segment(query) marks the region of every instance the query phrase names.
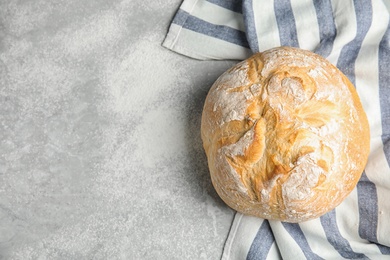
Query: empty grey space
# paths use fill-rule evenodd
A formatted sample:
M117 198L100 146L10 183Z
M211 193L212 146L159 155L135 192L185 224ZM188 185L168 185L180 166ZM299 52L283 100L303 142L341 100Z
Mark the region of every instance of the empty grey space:
M18 1L0 0L0 259L219 259L232 221L234 212L220 200L212 186L200 137L200 124L202 108L207 92L219 75L235 63L226 61L197 61L172 52L160 46L181 0L163 1L126 0L122 1L30 0Z

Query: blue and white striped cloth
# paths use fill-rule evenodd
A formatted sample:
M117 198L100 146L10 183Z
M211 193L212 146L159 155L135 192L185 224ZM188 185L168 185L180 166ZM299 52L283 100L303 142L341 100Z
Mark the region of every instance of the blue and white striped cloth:
M361 179L356 187L343 203L334 210L318 219L298 224L270 221L243 215L237 212L223 251L223 259L390 259L390 57L390 0L269 0L265 1L247 0L184 0L173 21L163 45L172 50L197 59L244 59L256 52L279 46L292 46L310 50L322 55L344 72L355 86L361 99L369 120L371 132L371 147L369 160Z

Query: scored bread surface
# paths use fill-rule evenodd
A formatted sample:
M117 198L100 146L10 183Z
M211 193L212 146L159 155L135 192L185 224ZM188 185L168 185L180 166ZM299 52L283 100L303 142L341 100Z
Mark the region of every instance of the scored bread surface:
M311 52L289 47L279 47L257 54L238 64L223 74L211 87L205 102L202 118L201 131L203 144L208 160L212 183L220 197L231 207L239 212L264 218L292 222L300 222L321 216L341 203L356 185L366 164L369 150L369 128L367 119L354 86L337 68L323 58Z

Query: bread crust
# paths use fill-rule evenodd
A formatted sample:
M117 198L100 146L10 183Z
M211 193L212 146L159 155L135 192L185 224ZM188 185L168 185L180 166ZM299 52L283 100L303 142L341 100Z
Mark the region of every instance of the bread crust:
M329 62L320 56L308 51L289 47L280 47L256 54L241 62L220 76L211 88L207 96L202 114L201 133L204 147L207 157L212 182L219 196L232 208L242 213L268 219L290 222L300 222L319 217L339 205L357 184L367 161L370 145L370 137L368 121L355 88L345 75Z

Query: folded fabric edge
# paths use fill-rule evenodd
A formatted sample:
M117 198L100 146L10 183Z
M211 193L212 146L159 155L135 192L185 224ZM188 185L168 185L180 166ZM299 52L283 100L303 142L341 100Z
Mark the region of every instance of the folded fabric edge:
M224 249L222 255L221 260L226 260L230 259L231 250L233 245L234 240L235 242L235 237L238 231L239 226L243 216L243 214L236 212L234 217L233 222L231 226L228 234L229 234L225 242Z
M193 13L200 8L204 7L201 0L188 0L183 2L172 20L167 34L162 44L163 47L188 57L200 60L242 60L249 57L252 53L249 47L244 31L234 28L222 23L207 21ZM229 20L228 18L235 13L226 12L225 8L220 8L222 14L223 20ZM213 4L207 8L213 7Z
M253 54L251 50L247 48L209 36L186 29L176 24L171 24L168 34L162 43L162 46L177 53L199 60L244 60ZM199 44L200 42L204 44Z
M201 54L193 51L188 48L182 47L175 45L175 41L177 40L178 35L173 33L168 32L168 33L161 45L169 50L188 57L191 58L199 60L205 60L210 59Z

